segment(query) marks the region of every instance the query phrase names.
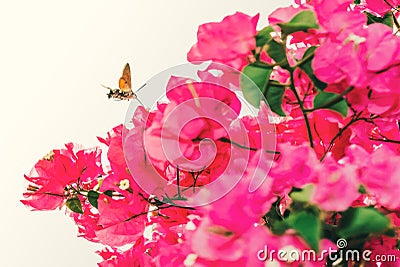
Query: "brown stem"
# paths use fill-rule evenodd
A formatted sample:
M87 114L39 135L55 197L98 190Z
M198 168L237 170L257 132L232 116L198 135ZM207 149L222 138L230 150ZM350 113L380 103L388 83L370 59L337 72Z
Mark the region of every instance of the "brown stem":
M348 129L353 123L359 120L359 116L360 116L362 112L355 114L355 115L343 128L339 129L338 133L333 137L329 144L328 148L321 157L320 160L321 163L326 156L331 150L333 147L336 140L337 139L342 135L344 131Z
M400 140L396 140L388 139L387 138L383 139L375 138L371 137L370 140L375 141L385 142L390 143L400 144Z
M310 143L310 147L313 148L314 148L312 133L310 124L309 120L307 116L307 112L305 108L304 107L303 103L300 98L299 94L298 94L296 89L294 85L294 69L291 69L290 72L290 77L291 81L290 88L291 90L294 94L296 98L303 115L305 121L308 137Z
M305 57L296 63L292 68L294 69L305 63L307 60L314 56L315 53L315 49L313 52L309 54Z
M185 207L174 205L170 205L166 206L158 207L157 209L150 211L151 210L143 212L142 212L138 214L136 214L132 216L125 220L123 221L127 222L140 216L145 215L152 212L157 211L168 208L172 207L176 207L186 209L194 210L194 208L189 207Z

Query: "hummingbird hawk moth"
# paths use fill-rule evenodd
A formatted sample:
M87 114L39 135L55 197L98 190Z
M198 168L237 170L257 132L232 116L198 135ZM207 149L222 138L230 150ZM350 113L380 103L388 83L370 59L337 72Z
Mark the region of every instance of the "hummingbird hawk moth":
M129 64L130 63L126 63L125 67L124 67L122 75L119 79L119 89L116 88L114 89L107 86L101 85L110 91L107 95L109 99L110 98L111 98L119 100L127 100L136 99L142 106L143 104L137 97L136 93L144 87L146 85L144 85L137 90L135 94L132 89L131 76L131 72Z

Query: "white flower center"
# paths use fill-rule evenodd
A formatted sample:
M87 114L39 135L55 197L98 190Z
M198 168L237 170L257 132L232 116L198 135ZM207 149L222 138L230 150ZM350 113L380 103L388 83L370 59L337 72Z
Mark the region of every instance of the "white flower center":
M129 189L130 185L129 181L128 179L125 179L121 180L119 184L119 188L122 190L126 190Z
M189 254L184 261L184 266L186 267L190 267L194 265L198 256L195 254Z

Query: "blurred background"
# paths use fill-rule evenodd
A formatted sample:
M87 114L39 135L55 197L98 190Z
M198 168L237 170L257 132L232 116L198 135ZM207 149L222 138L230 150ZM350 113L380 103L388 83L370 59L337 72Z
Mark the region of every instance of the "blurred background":
M167 68L186 62L186 53L196 41L197 26L203 23L222 20L226 16L239 11L252 15L261 12L259 27L266 25L267 15L275 9L292 3L288 0L255 0L251 1L235 0L185 0L122 1L90 0L82 1L19 0L15 1L1 1L0 18L0 85L1 89L0 104L1 123L0 138L0 219L0 266L9 267L31 266L36 267L96 266L101 258L93 252L102 247L77 237L77 227L62 211L42 212L31 212L19 202L25 189L24 174L28 173L36 161L54 148L62 148L65 142L73 141L88 147L99 145L95 136L105 136L108 130L123 122L129 102L107 100L106 91L100 84L116 87L123 67L127 61L131 64L133 87L137 88L157 73ZM162 95L163 89L158 92L144 92L151 95Z

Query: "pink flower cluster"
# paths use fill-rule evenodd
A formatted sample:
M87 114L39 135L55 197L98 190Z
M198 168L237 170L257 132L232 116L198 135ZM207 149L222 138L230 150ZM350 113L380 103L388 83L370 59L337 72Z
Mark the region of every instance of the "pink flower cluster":
M103 171L101 163L101 150L97 148L91 149L84 149L72 143L67 143L64 149L53 150L42 159L37 162L29 175L24 177L33 184L28 186L28 190L23 196L27 199L22 201L22 203L36 210L51 210L63 206L65 201L63 197L73 193L74 185L79 182L84 188L96 186L97 182L96 178L102 175Z
M312 62L312 66L316 77L327 85L324 91L343 95L349 106L349 113L345 118L330 110L319 109L309 114L312 133L315 149L318 155L323 155L329 147L337 160L344 155L345 147L351 144L358 144L371 152L374 146L382 143L374 140L398 140L399 134L397 123L400 109L398 105L399 101L400 90L397 86L400 72L399 65L400 40L392 34L392 29L380 23L376 23L366 26L367 17L356 9L349 9L352 1L315 1L296 8L291 7L279 9L269 17L271 24L289 20L301 11L309 10L315 13L320 25L320 29L294 33L289 52L293 55L293 60L301 59L304 52L308 47L318 45ZM302 117L302 113L298 105L292 105L297 101L292 91L285 91L283 107L293 119L277 126L283 141L297 142L307 141L306 126ZM304 105L311 109L314 98L318 91L313 88L313 83L307 75L300 69L296 69L294 80L299 96L304 99ZM279 80L284 82L290 75L284 70L279 70ZM294 133L289 130L294 127L301 129L302 134ZM336 143L329 143L340 130L341 135L335 139ZM400 146L387 144L394 150L398 150Z
M241 116L243 105L233 89L244 85L243 80L229 72L214 78L214 83L203 83L181 77L171 77L166 89L167 101L158 103L154 111L138 106L132 119L133 129L120 125L111 130L105 138L97 138L107 149L107 159L102 161L100 148L86 149L69 142L64 149L54 150L37 162L25 179L30 183L21 203L35 210L52 210L66 206L69 214L78 226L79 235L91 241L104 244L105 248L97 253L102 257L99 267L163 266L325 266L332 263L327 254L323 260L295 260L276 255L264 261L256 257L264 247L278 251L321 251L328 248L337 249L336 240L344 237L359 250L371 250L373 256L391 253L397 262L381 262L382 266L399 266L400 212L400 124L400 41L391 27L380 23L369 23L366 13L378 19L390 12L396 20L398 1L366 0L357 5L348 0L297 0L293 6L278 9L268 16L270 26L257 32L258 15L252 17L239 12L225 18L220 22L201 25L198 32L198 41L189 51L188 60L194 63L206 60L224 64L246 73L260 88L275 113L283 113L287 116L273 116L264 102L260 103L258 116ZM272 148L263 135L276 131L277 146ZM256 191L249 192L254 177L266 177ZM201 189L214 184L221 176L228 179L213 187L213 193ZM349 260L346 266L374 266L372 262L357 263ZM206 69L197 75L203 78L210 74ZM221 193L221 199L213 199L214 193ZM188 191L171 192L177 188ZM210 204L198 206L198 202Z
M257 32L256 28L259 17L259 15L252 17L249 16L238 11L236 14L226 17L219 23L208 23L200 26L197 33L198 41L190 50L187 57L190 62L211 60L215 62L223 63L236 69L240 70L247 64L249 55L251 57L251 50L255 49L256 45L254 37Z

